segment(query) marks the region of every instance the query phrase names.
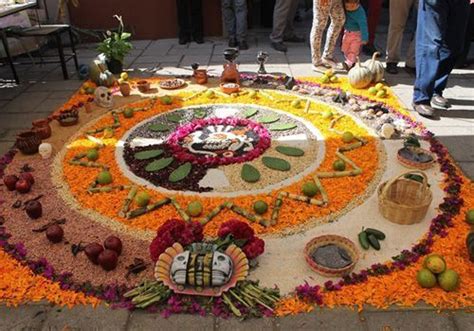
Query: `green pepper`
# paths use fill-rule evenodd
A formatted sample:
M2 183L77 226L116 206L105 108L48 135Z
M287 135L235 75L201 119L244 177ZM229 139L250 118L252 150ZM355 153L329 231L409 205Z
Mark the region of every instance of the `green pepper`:
M368 239L370 246L372 246L376 251L380 250L380 244L377 238L372 234L368 234Z
M370 245L369 244L367 232L363 231L361 231L358 235L359 242L362 248L365 250L369 249Z
M381 231L376 229L370 228L368 228L364 230L368 233L366 234L371 234L375 236L377 240L384 240L386 238L385 234Z

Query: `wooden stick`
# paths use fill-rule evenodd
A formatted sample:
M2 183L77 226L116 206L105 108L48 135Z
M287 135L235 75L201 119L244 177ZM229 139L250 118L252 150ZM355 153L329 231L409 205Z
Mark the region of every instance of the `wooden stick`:
M287 197L290 199L297 201L305 202L312 205L321 206L325 203L324 202L319 200L315 199L305 196L295 194L286 192L287 193Z
M326 191L318 177L319 176L313 176L313 180L314 180L316 185L321 193L323 203L325 204L323 205L327 205L329 202L328 196Z
M228 202L224 202L224 203L216 207L208 214L200 220L200 223L203 225L207 224L210 221L225 208L229 205ZM231 202L231 204L230 207L232 204Z
M248 220L252 222L256 222L266 227L270 226L270 221L258 215L252 213L240 207L233 204L232 204L230 208L232 211L242 216Z
M175 208L180 216L182 217L184 221L189 222L191 221L191 219L189 215L188 215L184 209L182 209L178 202L173 198L171 198L171 203Z
M125 216L129 219L135 218L137 217L153 211L171 202L171 198L165 198L153 204L150 204L145 207L143 207L130 211Z
M129 210L131 204L138 191L138 187L133 185L123 203L121 211L119 212L119 216L122 217L126 217L126 214Z
M274 202L273 207L272 213L270 221L271 221L271 225L275 225L277 222L278 216L283 203L283 197L287 196L286 192L279 192Z

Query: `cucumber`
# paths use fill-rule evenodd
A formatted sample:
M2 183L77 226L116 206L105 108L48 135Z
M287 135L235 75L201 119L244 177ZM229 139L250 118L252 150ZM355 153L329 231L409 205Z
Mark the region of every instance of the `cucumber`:
M366 230L365 228L365 232L367 232L367 234L371 234L375 236L377 240L383 240L387 237L386 236L383 232L376 229L371 228L367 228Z
M380 250L380 244L377 238L372 234L368 234L368 241L371 247L372 246L376 251Z
M358 235L359 242L361 246L364 250L368 250L370 246L369 244L367 232L363 231L361 231Z

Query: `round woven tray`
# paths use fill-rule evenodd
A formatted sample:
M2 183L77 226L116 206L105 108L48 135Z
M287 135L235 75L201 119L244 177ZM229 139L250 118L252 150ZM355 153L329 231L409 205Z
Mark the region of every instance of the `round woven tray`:
M424 170L428 169L432 167L436 161L436 156L435 158L434 154L427 150L422 148L414 148L415 150L420 151L431 156L432 157L432 161L423 163L415 162L411 160L409 160L403 157L397 152L397 160L404 166L411 169L415 169Z
M432 201L432 192L428 186L426 174L422 171L414 170L402 174L387 182L382 183L378 189L378 193L379 211L385 218L394 223L406 225L418 223L423 220ZM417 174L423 177L423 183L410 179L403 178L408 174Z
M359 259L359 254L355 244L350 240L344 237L337 235L324 235L313 238L310 242L309 241L306 245L304 250L305 258L310 268L317 273L327 277L340 277L350 273L354 268ZM343 268L329 268L321 265L317 263L313 260L311 256L316 248L329 244L334 244L343 248L349 253L352 259L352 263L347 266Z

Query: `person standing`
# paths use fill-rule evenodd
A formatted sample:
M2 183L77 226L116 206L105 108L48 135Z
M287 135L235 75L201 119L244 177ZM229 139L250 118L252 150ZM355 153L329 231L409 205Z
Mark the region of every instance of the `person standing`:
M474 60L468 58L470 48L472 40L474 37L474 1L471 1L470 6L470 10L468 22L464 40L464 47L463 51L461 55L458 59L456 64L456 68L462 69L470 66L474 61Z
M383 0L363 0L362 4L364 8L367 13L368 19L369 39L366 45L364 45L362 49L365 54L371 56L373 53L378 51L375 46L375 38L376 30L380 20L380 17ZM399 1L397 0L391 1L396 3Z
M345 14L342 0L313 0L313 20L310 37L313 70L320 71L325 68L336 68L336 62L334 58L334 51L337 40L344 25L345 19ZM321 49L322 37L327 25L329 17L332 20L326 35L326 40L323 54L321 54Z
M179 44L183 45L189 42L193 39L196 43L200 44L204 43L203 36L203 29L202 6L202 0L176 0L178 21L178 30Z
M368 39L368 33L367 18L364 10L360 4L359 0L344 0L344 5L346 13L345 31L343 36L341 49L345 57L345 61L341 62L343 67L347 72L353 67L360 53L361 47L362 45L367 43Z
M448 100L442 96L446 87L449 75L453 68L457 59L462 53L469 12L469 2L473 4L474 0L419 0L417 30L416 37L417 41L416 50L416 76L413 99L413 109L423 116L430 117L434 116L434 111L430 104L446 109L450 107Z
M291 42L296 42L300 43L305 41L305 39L295 34L294 27L293 23L298 6L299 0L276 0L274 9L273 18L273 27L272 32L270 35L271 45L275 50L283 52L287 52L287 47L284 43L284 41Z
M228 46L233 48L237 47L241 50L246 50L249 48L246 40L247 36L247 0L222 0L222 10L224 22L224 25L227 31L229 37L229 41Z
M398 0L396 1L390 1L389 14L389 24L387 42L387 46L386 71L391 74L398 74L398 64L400 58L403 35L409 15L413 8L416 10L418 4L418 0ZM407 51L405 68L415 71L415 51L416 37L414 37L411 42Z

